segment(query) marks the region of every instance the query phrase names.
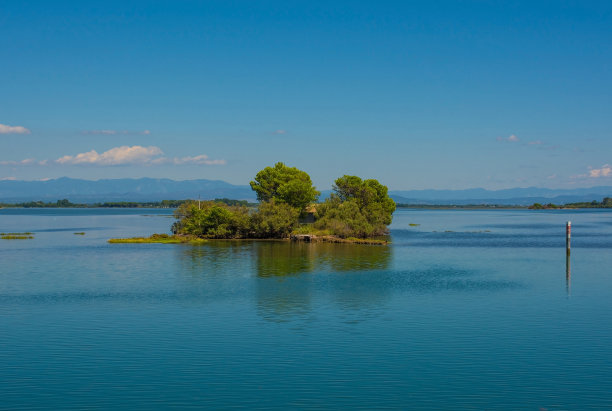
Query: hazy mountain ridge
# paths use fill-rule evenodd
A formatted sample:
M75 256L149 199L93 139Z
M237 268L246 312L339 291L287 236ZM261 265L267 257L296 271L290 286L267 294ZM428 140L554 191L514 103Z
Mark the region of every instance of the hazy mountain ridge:
M9 202L40 200L49 201L65 198L75 202L126 201L158 201L166 199L178 199L195 198L199 196L203 199L224 198L230 198L243 200L254 200L255 196L249 185L235 185L219 180L186 180L178 181L167 179L142 178L138 179L108 179L93 181L68 178L64 177L58 179L43 181L0 181L0 201Z
M105 179L94 181L63 177L57 179L42 181L26 181L8 180L0 181L0 202L42 201L53 201L66 198L73 202L84 202L89 203L105 201L157 201L168 199L200 198L204 199L225 198L254 201L256 196L248 185L235 185L219 180L180 180L146 178L132 179ZM600 200L604 197L612 197L612 186L600 186L599 187L568 189L553 189L532 187L497 190L487 190L482 188L459 190L390 190L391 197L398 203L413 204L455 204L459 205L472 204L528 205L535 202L563 204L571 202ZM329 196L330 190L322 190L322 198Z
M554 189L533 187L496 190L487 190L482 188L459 190L390 190L391 197L398 203L411 204L438 204L442 205L455 204L459 205L474 204L524 205L529 205L535 203L548 203L563 204L596 200L600 201L604 197L612 197L612 186L598 186L598 187L567 189Z

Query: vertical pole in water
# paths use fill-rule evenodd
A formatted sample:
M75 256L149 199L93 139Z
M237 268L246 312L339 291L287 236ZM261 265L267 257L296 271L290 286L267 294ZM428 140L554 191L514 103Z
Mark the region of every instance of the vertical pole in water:
M566 290L568 298L571 294L571 274L570 261L571 239L571 221L567 221L566 226Z
M566 292L568 297L572 296L571 295L571 266L570 255L569 251L566 255Z
M571 221L568 221L566 224L566 252L569 256L570 253L571 245Z

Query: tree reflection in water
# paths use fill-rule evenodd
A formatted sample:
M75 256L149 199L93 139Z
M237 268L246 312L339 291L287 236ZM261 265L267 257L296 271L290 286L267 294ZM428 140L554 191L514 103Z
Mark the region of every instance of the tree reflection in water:
M201 245L179 245L175 248L180 255L179 259L183 273L189 273L193 278L212 277L225 277L229 275L234 275L238 272L249 273L252 268L253 242L247 241L215 240Z
M256 256L257 276L262 277L285 276L314 272L327 271L338 271L345 272L350 271L379 270L388 269L391 253L391 247L385 246L378 246L347 244L322 243L286 242L260 242L255 244L256 248Z
M189 297L198 303L214 300L222 300L240 295L245 298L254 298L260 317L272 321L290 321L296 318L302 318L312 310L312 299L317 299L317 304L333 304L352 312L365 307L380 306L391 292L392 283L389 279L393 247L347 244L290 242L286 241L233 241L215 240L200 246L177 246L180 279L184 284L182 288L183 297Z
M261 242L254 245L256 249L256 267L258 279L256 286L256 296L259 313L264 319L274 321L287 321L310 312L312 298L330 294L331 299L344 308L358 309L364 304L369 305L387 292L379 287L373 291L368 285L369 281L364 282L357 278L347 278L347 275L376 270L379 276L384 276L390 264L392 247L347 244L286 242Z

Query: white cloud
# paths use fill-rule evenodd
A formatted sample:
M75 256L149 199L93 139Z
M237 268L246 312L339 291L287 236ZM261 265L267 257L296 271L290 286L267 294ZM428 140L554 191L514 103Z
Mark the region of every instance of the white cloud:
M278 135L286 134L287 132L286 130L282 129L277 129L279 130L275 130L274 134L280 134Z
M0 125L0 134L30 134L31 132L30 130L24 127L20 126L12 126L1 124Z
M534 141L533 141L526 143L529 145L542 145L543 143L542 141L538 140Z
M176 165L225 165L226 161L222 159L211 159L206 155L202 154L197 156L177 157L172 158L162 157L153 160L150 164L159 165L169 164Z
M26 166L35 164L36 160L32 158L22 160L18 161L0 161L0 165L3 166Z
M1 179L0 177L0 181L15 181L18 179L15 177L2 177Z
M225 159L210 159L207 155L203 154L194 156L178 157L171 158L163 156L163 152L159 147L153 146L145 147L136 145L134 146L122 146L113 148L102 153L93 150L73 155L65 155L55 160L45 160L37 161L32 158L25 159L20 161L0 161L0 166L23 166L38 165L42 166L53 165L81 165L104 166L137 165L153 166L158 165L226 165Z
M500 142L516 142L520 141L518 137L515 135L513 134L506 138L501 137L497 137L497 141Z
M74 156L66 155L55 160L58 164L79 165L118 165L141 164L146 164L151 162L156 157L163 154L162 150L155 146L145 147L137 146L123 146L113 148L100 154L95 150L78 154Z
M594 178L605 177L612 176L612 167L608 164L604 164L601 168L595 169L591 169L589 172L589 177Z
M593 178L612 177L612 166L609 164L605 164L599 168L588 167L590 172L587 174L581 174L570 176L570 179L575 180L579 180L589 178Z
M152 131L148 130L137 131L123 130L102 129L98 130L86 130L81 133L87 135L106 135L110 136L115 135L150 135Z
M172 159L172 163L178 165L186 164L205 165L225 165L227 161L220 159L211 160L207 155L197 155L199 156L188 157L176 158Z

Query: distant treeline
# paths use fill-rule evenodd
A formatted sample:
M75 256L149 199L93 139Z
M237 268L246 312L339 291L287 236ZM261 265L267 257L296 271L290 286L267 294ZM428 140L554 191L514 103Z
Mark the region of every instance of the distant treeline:
M514 205L483 204L454 205L416 204L406 204L398 203L397 206L399 208L406 208L429 209L515 209L526 208L526 206Z
M563 205L559 205L551 203L546 204L536 203L529 206L515 205L483 204L455 205L440 205L418 204L397 204L398 208L434 209L522 209L526 208L539 210L540 209L560 209L597 208L612 208L612 198L606 197L601 202L594 200L590 202L584 202L568 203Z
M165 200L154 202L108 202L88 204L80 203L73 203L66 199L62 199L55 202L34 201L18 203L0 203L0 208L176 208L185 203L193 200ZM238 200L223 198L213 200L214 202L221 203L231 206L252 206L256 205L245 200Z
M612 208L612 198L606 197L600 202L594 200L591 202L584 202L572 203L565 205L565 207L574 208Z
M552 203L546 204L535 203L528 208L533 209L548 209L571 208L612 208L612 198L606 197L600 202L594 200L590 202L582 202L570 203L563 205L557 205Z

